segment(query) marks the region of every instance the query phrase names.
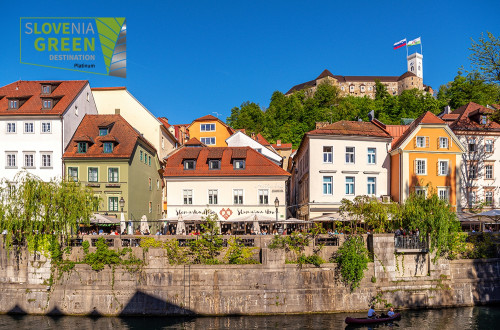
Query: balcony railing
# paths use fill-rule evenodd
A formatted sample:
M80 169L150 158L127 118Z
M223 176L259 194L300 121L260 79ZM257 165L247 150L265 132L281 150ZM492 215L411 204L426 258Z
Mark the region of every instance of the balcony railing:
M426 240L421 240L421 237L414 235L410 236L395 236L395 246L396 250L414 250L427 251L428 249L428 244Z

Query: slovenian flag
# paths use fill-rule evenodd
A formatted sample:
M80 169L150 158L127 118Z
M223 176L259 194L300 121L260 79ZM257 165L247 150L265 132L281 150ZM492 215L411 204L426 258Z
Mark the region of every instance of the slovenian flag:
M407 42L406 38L402 40L395 43L394 46L394 50L395 50L404 46L406 46Z
M416 45L421 44L421 37L419 37L415 39L408 42L407 46L410 47L408 46L412 46Z

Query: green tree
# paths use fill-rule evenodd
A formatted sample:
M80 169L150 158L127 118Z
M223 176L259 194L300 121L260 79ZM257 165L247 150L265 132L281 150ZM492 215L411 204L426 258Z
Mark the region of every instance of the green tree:
M195 240L190 240L189 243L190 253L193 258L193 263L204 264L218 264L219 262L217 258L220 254L223 247L223 242L219 227L217 224L218 217L215 213L214 215L208 215L205 219L205 224L201 224L202 230L202 234Z
M376 79L375 82L375 99L378 100L383 99L390 96L389 92L387 91L387 87L383 84L379 81L381 80Z
M342 282L350 288L351 292L355 290L359 285L364 276L364 271L368 269L369 255L362 236L351 235L346 237L346 239L343 244L339 248L333 259L337 264L342 280Z
M487 37L482 33L480 38L476 41L472 38L472 44L470 49L468 50L473 51L469 57L473 68L480 73L481 78L488 82L495 83L500 83L500 39L494 36L491 32L487 32Z

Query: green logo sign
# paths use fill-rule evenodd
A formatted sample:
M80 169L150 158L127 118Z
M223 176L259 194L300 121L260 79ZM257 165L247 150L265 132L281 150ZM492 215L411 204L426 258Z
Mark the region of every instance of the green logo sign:
M21 17L20 22L20 63L98 74L121 77L126 78L126 19L122 17L76 18L59 18Z

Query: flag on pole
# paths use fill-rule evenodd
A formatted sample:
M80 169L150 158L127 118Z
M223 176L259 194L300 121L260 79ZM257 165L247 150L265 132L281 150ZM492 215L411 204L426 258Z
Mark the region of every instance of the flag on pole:
M407 46L409 46L407 47L417 45L421 44L421 38L419 37L415 39L408 42Z
M407 39L406 38L402 40L395 43L394 44L394 50L395 50L404 46L406 46L407 42Z

